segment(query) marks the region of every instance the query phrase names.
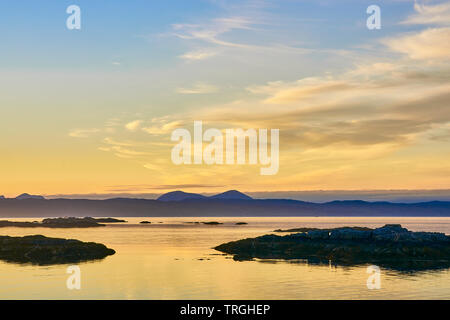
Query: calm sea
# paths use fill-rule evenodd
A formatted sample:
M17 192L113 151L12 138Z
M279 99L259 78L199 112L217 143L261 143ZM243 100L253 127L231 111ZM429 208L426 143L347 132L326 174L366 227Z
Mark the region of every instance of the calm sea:
M62 237L102 243L116 250L116 254L102 260L79 264L81 272L81 290L69 290L66 285L68 265L44 266L24 265L0 262L0 299L450 299L450 270L431 271L408 274L381 269L381 289L368 290L366 283L367 279L366 266L350 267L336 267L332 265L310 265L306 262L266 261L255 261L237 262L210 248L225 242L267 234L278 228L359 226L378 227L388 223L399 223L411 230L444 232L450 235L450 218L331 218L327 217L275 218L154 218L124 218L128 223L112 224L102 228L79 229L13 228L0 228L0 235L18 236L40 234L51 237ZM191 221L219 221L225 224L216 226L186 224ZM143 220L150 220L152 225L138 224ZM241 221L249 224L240 226L233 225ZM19 221L27 221L39 219L8 219Z

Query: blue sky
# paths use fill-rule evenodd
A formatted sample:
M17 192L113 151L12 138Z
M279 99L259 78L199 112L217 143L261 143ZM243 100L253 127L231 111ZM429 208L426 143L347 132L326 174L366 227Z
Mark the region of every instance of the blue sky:
M364 27L367 15L364 10L374 1L190 1L108 1L104 0L86 1L19 1L1 1L0 6L0 28L5 31L0 34L0 39L7 50L2 50L0 62L3 68L78 68L113 69L110 63L120 59L129 68L164 68L171 64L181 63L178 56L193 46L170 36L173 24L208 24L211 20L229 17L241 17L249 20L252 30L232 30L222 36L246 44L279 44L297 47L335 49L344 49L399 31L396 23L414 11L409 1L382 1L376 2L383 7L383 29L377 32L370 32ZM80 6L82 13L82 31L70 31L65 28L66 8L72 4ZM402 29L412 29L403 25Z

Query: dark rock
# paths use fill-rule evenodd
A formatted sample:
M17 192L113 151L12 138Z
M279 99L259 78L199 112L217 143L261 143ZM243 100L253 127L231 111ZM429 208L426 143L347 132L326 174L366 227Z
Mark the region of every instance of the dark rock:
M97 222L96 219L88 217L82 218L69 217L65 218L49 218L42 220L42 227L59 228L80 228L99 227L106 226Z
M365 239L369 239L371 236L371 231L368 231L356 230L352 228L348 228L344 227L345 228L335 229L330 232L330 239L339 240L350 240Z
M301 227L303 228L284 229L277 229L273 231L276 232L284 232L288 233L293 232L304 232L315 231L319 230L322 231L326 230L331 231L339 229L342 229L340 228L322 229L306 227ZM359 227L353 226L355 227L343 227L349 229L363 231L369 231L373 230L373 229L365 227Z
M428 239L430 240L432 237L426 233L414 233L409 231L405 228L402 228L401 225L395 224L388 224L380 228L375 229L372 233L372 237L376 240L385 241L420 241Z
M327 239L330 237L330 233L332 233L328 230L314 230L310 231L306 234L308 235L310 239Z
M97 222L102 223L123 223L128 222L125 220L113 218L91 218L93 219Z
M213 221L211 222L202 222L203 224L208 225L217 225L224 224L219 222Z
M78 228L101 227L106 225L98 223L96 219L87 217L85 218L50 218L42 220L42 222L26 222L8 221L6 220L0 221L0 227L12 227L33 228L37 227L54 228Z
M141 221L140 224L151 224L151 222L149 221Z
M73 263L104 258L109 255L112 255L116 252L102 244L90 242L82 242L78 240L72 240L56 238L50 238L40 235L16 237L0 236L0 259L8 262L27 263L42 265L58 264Z
M249 223L243 222L239 222L235 223L235 225L246 225Z
M321 230L317 228L313 228L303 227L304 228L300 228L284 229L277 229L273 231L275 232L307 232L317 230Z
M388 225L369 231L346 227L333 229L313 230L306 232L296 233L285 236L269 235L226 243L218 246L214 249L222 252L234 255L237 260L257 258L264 259L305 259L319 261L332 261L336 263L350 265L371 263L393 268L404 268L405 266L422 264L425 268L442 267L450 267L450 237L442 233L422 232L412 232L398 225Z

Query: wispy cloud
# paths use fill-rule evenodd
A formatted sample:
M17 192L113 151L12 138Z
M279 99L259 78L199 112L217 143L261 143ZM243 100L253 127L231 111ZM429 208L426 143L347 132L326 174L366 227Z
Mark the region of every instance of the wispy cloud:
M109 186L107 187L108 191L113 192L136 192L150 190L164 190L185 189L199 189L218 188L225 187L225 185L217 184L167 184L157 185L139 184L137 185L121 185Z
M100 132L101 130L96 128L93 128L89 129L74 129L70 131L68 135L71 137L78 138L87 138L93 134L96 133Z
M143 128L141 129L147 133L154 135L168 134L169 133L173 130L184 125L184 122L180 120L175 120L170 117L166 116L165 117L155 118L154 118L150 121L151 125Z
M231 31L242 29L250 30L255 23L255 21L246 17L228 17L224 18L220 18L212 19L209 23L203 24L172 24L173 31L173 35L181 39L188 40L198 40L217 45L231 47L239 47L244 48L250 46L244 43L237 43L220 39L220 36Z
M134 146L135 144L131 142L117 141L109 137L107 137L103 139L103 142L110 145L119 146Z
M125 126L126 129L130 131L135 131L139 129L143 121L141 120L133 120L135 121L128 122Z
M423 24L424 25L433 25L450 26L450 2L447 2L434 5L426 5L415 2L414 7L416 13L410 16L405 20L401 22L402 24L417 25Z
M197 82L199 83L195 83L192 87L186 88L177 88L176 92L182 94L206 94L213 93L218 91L217 87L213 85L201 82Z
M179 57L181 58L188 61L193 61L204 60L212 57L218 54L218 50L203 49L201 50L191 51L184 54Z
M211 96L211 104L179 113L174 112L162 117L146 118L139 114L128 115L116 123L116 135L108 135L101 148L148 170L154 179L170 189L181 187L183 181L192 182L192 188L200 188L203 182L220 180L223 184L249 179L254 184L261 182L252 175L251 168L231 168L224 166L210 168L173 166L170 161L170 133L177 128L190 128L194 120L202 120L205 127L226 128L280 128L280 141L282 169L273 184L306 187L343 188L385 186L430 186L449 185L442 178L449 152L448 143L450 116L448 105L450 98L449 28L443 18L447 11L446 6L416 6L416 13L402 23L419 25L413 29L408 26L408 32L390 33L379 42L375 41L381 56L375 56L371 48L351 47L357 59L352 59L352 64L341 64L348 52L344 50L327 50L320 46L307 50L262 41L256 44L258 40L264 39L258 19L244 15L227 19L211 19L199 23L173 25L173 35L188 42L191 50L178 57L186 61L201 61L214 58L204 64L219 62L232 57L248 65L258 56L258 64L267 63L277 69L276 73L261 71L264 79L239 83L246 89L238 92L236 100L220 103ZM317 52L332 60L329 65L340 65L337 70L313 66L308 72L291 71L288 65L302 54ZM210 83L184 81L188 83L175 90L178 94L193 95L217 92L218 88ZM114 191L134 191L160 187L146 186L117 186ZM178 63L183 68L194 70L197 64ZM146 146L133 143L132 139L143 141L149 139ZM288 51L295 54L284 59ZM428 171L427 182L421 182ZM262 37L252 37L254 33Z
M386 39L383 41L391 50L406 54L413 59L418 59L422 60L429 59L449 60L450 54L450 27L446 28L434 28L425 30L419 33L415 33L407 35Z

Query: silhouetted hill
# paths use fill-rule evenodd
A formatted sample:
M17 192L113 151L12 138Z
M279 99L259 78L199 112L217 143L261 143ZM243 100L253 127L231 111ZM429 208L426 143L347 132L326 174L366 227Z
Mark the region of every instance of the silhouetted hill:
M236 190L230 190L225 192L209 197L211 199L216 199L235 200L250 200L254 199L249 196Z
M206 197L202 195L193 193L188 193L181 191L174 191L162 195L156 200L161 201L181 201L191 199L206 199Z
M248 196L243 193L236 190L230 190L225 192L215 195L208 197L200 194L194 193L188 193L181 191L175 191L166 193L157 198L158 201L180 201L200 199L204 200L209 199L237 200L252 200L251 196Z
M38 195L31 195L27 193L24 193L20 195L15 198L15 199L19 200L36 199L46 199L42 196Z
M170 216L177 217L199 217L228 216L240 217L249 216L407 216L411 217L418 216L450 216L450 202L435 201L409 204L382 202L348 201L336 201L322 204L292 200L273 199L235 200L203 198L174 201L164 201L140 199L118 199L105 200L39 199L30 199L26 201L14 199L3 199L0 203L0 217L63 217L68 216L83 217L87 216L94 217L166 217Z

